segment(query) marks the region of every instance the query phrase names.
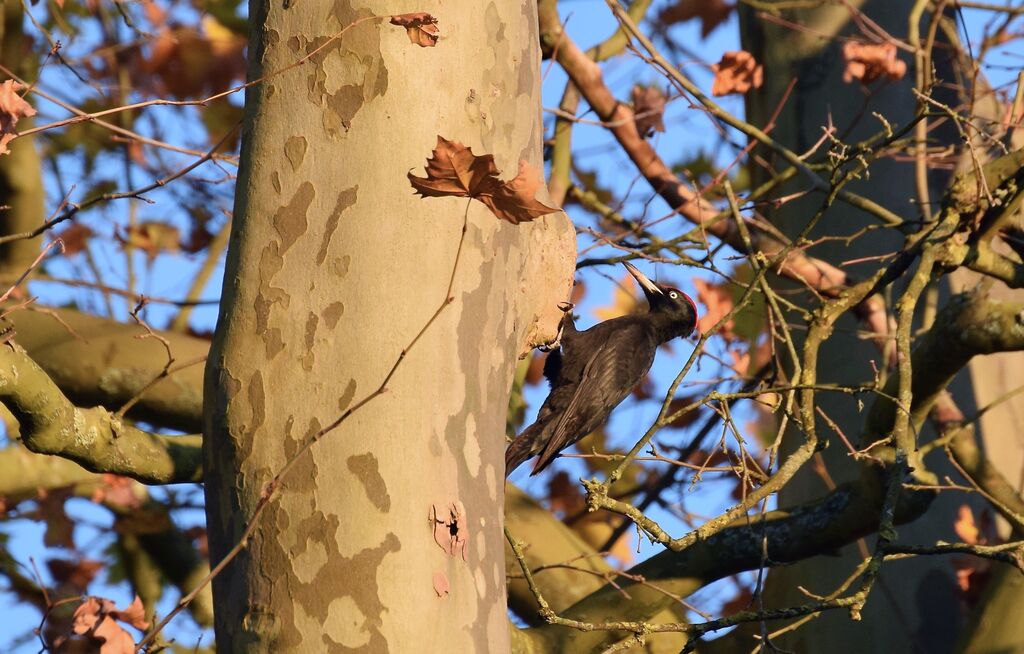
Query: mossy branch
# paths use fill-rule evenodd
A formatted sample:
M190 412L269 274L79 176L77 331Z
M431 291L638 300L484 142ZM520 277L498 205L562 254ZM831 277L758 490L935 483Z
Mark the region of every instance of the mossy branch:
M84 409L76 407L38 365L16 343L8 342L0 346L0 400L19 422L22 441L28 449L39 454L56 455L73 461L90 471L123 475L148 484L162 484L201 481L201 435L169 436L150 433L125 423L103 408Z

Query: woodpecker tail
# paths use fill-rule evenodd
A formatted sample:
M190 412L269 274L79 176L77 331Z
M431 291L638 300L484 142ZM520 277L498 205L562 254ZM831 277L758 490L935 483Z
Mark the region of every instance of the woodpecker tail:
M524 430L508 445L505 456L505 463L506 467L505 474L506 478L520 465L539 451L539 444L535 442L536 437L543 427L539 422L535 422L534 424Z

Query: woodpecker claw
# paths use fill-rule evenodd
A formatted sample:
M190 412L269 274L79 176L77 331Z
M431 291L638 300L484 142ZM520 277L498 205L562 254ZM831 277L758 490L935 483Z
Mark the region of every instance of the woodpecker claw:
M575 308L575 304L568 302L560 302L557 306L560 311L564 314L560 321L558 331L554 340L537 347L541 352L549 352L559 348L561 344L561 340L564 326L564 322L567 317L571 317L571 311Z

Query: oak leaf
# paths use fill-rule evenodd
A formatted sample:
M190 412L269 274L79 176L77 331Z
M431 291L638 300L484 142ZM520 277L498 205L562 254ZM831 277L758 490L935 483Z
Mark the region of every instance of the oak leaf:
M679 0L672 5L662 10L659 14L657 19L663 26L667 26L697 18L702 22L701 37L705 38L716 28L727 19L735 6L727 4L724 0Z
M20 118L35 116L36 110L17 93L25 86L13 80L6 80L0 86L0 155L9 153L8 145L17 135L15 127Z
M390 24L405 27L409 38L412 43L423 47L434 47L439 39L438 19L424 11L390 16Z
M750 90L759 88L763 83L763 66L759 64L751 53L742 50L725 52L719 63L713 65L712 69L715 75L711 94L717 97L735 93L743 94Z
M868 84L884 76L896 81L903 78L907 70L907 63L897 58L897 50L895 45L891 43L871 44L848 41L843 48L843 56L846 63L843 75L844 82L848 83L858 79L864 84Z
M637 130L641 136L647 137L656 132L666 132L663 120L667 99L665 93L657 87L647 87L639 85L635 85L632 90L632 99L634 107L634 119Z
M407 176L414 189L423 197L469 197L482 202L499 218L515 224L534 220L539 217L560 210L545 205L535 199L536 193L543 185L538 171L524 161L520 162L518 175L511 180L502 182L493 155L474 155L470 148L457 141L451 141L439 135L437 144L426 164L426 177L417 177L410 172Z

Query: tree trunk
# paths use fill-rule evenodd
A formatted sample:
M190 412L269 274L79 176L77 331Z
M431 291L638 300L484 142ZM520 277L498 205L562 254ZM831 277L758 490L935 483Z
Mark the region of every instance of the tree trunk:
M908 124L915 106L913 59L906 77L897 83L875 84L867 95L860 84L843 82L842 43L821 35L857 36L850 9L836 6L786 11L786 18L809 29L798 31L762 20L753 10L741 10L743 44L765 67L765 87L748 96L748 120L755 125L765 125L783 97L783 90L796 78L795 88L782 110L772 136L795 151L805 152L819 139L830 119L846 143L856 142L882 129L871 112L881 114L894 126ZM780 648L797 651L862 652L869 651L950 652L964 616L951 562L945 557L921 557L885 566L859 623L840 612L827 613L774 641ZM789 567L773 569L768 576L765 608L790 606L808 601L798 585L814 593L829 594L851 573L866 551L855 545L844 548L839 556L817 557ZM835 334L822 348L819 358L819 381L846 383L871 380L869 360L882 367L878 351L866 340L856 338L853 318L839 323L850 335ZM885 160L872 164L872 175L849 188L902 214L907 219L917 219L914 163ZM960 504L983 505L967 494L942 492L924 518L899 528L900 542L927 544L959 540L953 528ZM897 238L866 236L847 245L838 240L815 247L813 254L833 263L891 252L903 246ZM888 31L902 38L908 33L908 20L913 2L888 0L850 3ZM853 399L819 393L818 404L854 442L863 428L864 415ZM836 203L815 236L853 233L871 222L871 218L847 205ZM807 469L780 493L780 505L796 504L822 495L828 490L823 478ZM789 233L795 233L822 201L814 195L787 205L772 215L773 221ZM856 466L843 446L834 446L821 453L832 478L839 484L856 474ZM962 374L949 389L967 414L972 411L976 395L967 374ZM733 651L740 633L759 634L759 625L751 624L710 647L708 651ZM929 144L958 143L958 135L947 126L928 132ZM934 174L928 178L931 203L939 202L949 178ZM939 453L929 460L929 470L963 480ZM950 60L936 47L937 79L952 80ZM992 366L993 357L976 359L970 366ZM862 541L870 551L874 538ZM930 439L934 434L920 436L919 443ZM892 289L894 300L902 289ZM934 93L941 98L941 83ZM848 272L858 275L856 265Z
M244 143L219 322L207 370L205 397L206 496L212 561L218 561L238 542L268 483L294 457L295 464L259 519L245 550L214 580L218 652L409 651L501 652L508 648L502 528L504 421L514 365L529 344L553 337L558 303L569 291L575 251L572 228L561 212L517 227L497 220L481 203L470 202L465 243L457 255L467 199L414 197L405 174L421 168L440 134L494 156L505 177L514 176L520 158L539 168L541 147L537 23L533 2L392 2L387 12L435 11L442 35L435 49L419 48L385 18L365 20L372 12L343 0L332 3L251 3L250 79L271 76L247 92ZM300 451L314 434L373 393L443 300L457 258L452 300L404 358L383 392L306 452ZM327 44L306 63L279 75L272 74ZM455 532L467 545L448 546Z

